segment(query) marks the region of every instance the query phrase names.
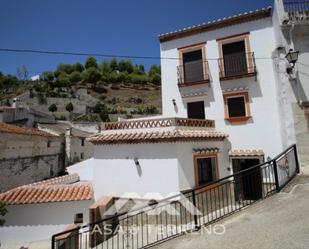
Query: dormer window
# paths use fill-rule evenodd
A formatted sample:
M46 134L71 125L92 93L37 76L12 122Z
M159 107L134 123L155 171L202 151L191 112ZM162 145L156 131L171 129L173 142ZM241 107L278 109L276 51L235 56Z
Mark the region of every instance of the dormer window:
M177 49L179 50L179 60L180 58L178 69L178 82L179 86L183 86L190 85L205 83L209 82L208 69L206 60L205 47L205 43L191 46Z

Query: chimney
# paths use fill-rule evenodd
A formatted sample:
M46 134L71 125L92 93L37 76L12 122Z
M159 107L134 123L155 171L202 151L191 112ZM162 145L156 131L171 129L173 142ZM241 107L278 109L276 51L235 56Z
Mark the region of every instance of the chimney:
M66 134L64 135L68 136L71 136L72 134L72 127L66 129Z
M12 107L15 108L17 107L17 98L13 98L12 103Z

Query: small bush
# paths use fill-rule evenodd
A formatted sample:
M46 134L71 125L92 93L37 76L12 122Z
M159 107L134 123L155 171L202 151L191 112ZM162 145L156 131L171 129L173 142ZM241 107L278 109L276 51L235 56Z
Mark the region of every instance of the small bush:
M104 94L102 93L107 93L108 91L106 88L102 87L96 87L96 86L92 88L94 92L95 91L97 93Z
M110 121L109 116L107 113L103 112L102 112L100 113L99 114L100 118L102 122L109 122Z
M102 101L104 101L106 98L106 96L102 95L98 98Z
M56 112L57 111L57 107L56 104L51 104L48 108L49 111L52 112Z
M158 114L159 112L159 111L156 106L151 105L149 106L142 107L140 106L136 107L135 109L131 111L131 114L148 115L151 114Z
M67 104L66 107L65 107L68 112L72 112L74 108L73 104L71 102Z
M76 83L81 81L82 80L82 76L81 72L77 71L72 72L69 76L69 78L72 83Z
M6 206L4 202L0 202L0 216L3 216L1 217L5 216L8 211L6 208ZM4 219L0 219L0 226L3 226L5 224L5 220Z

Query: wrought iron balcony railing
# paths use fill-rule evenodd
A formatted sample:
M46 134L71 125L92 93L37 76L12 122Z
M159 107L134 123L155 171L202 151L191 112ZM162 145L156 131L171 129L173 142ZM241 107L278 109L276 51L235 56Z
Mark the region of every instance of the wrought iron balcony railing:
M284 2L283 0L284 7L286 12L309 12L309 0L285 0Z
M236 78L247 77L256 75L256 66L255 62L254 53L252 52L248 52L250 53L237 53L225 55L223 55L223 58L219 58L218 60L220 76L220 80L226 80Z
M178 84L180 87L185 86L208 83L210 82L208 61L199 60L201 61L196 61L187 63L184 65L179 65L177 68L178 80Z
M283 1L285 11L286 11L288 15L290 20L309 20L309 0L287 0Z

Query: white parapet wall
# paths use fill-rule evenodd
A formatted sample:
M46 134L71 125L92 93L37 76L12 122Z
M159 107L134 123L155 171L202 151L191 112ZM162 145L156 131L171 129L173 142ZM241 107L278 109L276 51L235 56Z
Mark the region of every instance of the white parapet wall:
M80 201L58 202L51 203L33 204L11 205L7 206L8 212L4 217L6 222L4 226L0 228L0 238L1 248L19 248L23 246L27 247L30 242L45 240L50 240L53 234L61 232L69 225L74 223L74 215L78 213L83 213L84 222L88 223L89 214L88 209L93 202L90 200L88 201Z

